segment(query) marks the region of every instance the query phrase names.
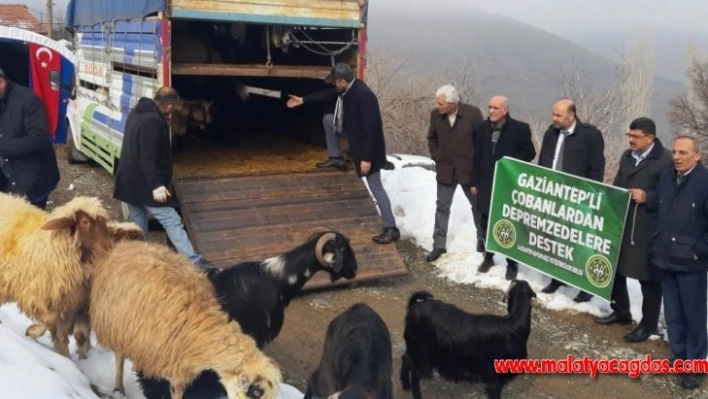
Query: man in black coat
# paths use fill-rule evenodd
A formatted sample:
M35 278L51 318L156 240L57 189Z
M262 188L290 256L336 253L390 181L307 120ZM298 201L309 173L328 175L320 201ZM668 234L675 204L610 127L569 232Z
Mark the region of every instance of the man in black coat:
M576 106L571 100L565 99L555 103L552 111L553 123L545 133L543 139L538 162L540 166L562 171L569 174L593 180L603 182L605 170L604 139L601 132L593 125L582 123L576 116ZM541 291L545 293L553 293L564 284L553 278L551 283ZM575 302L588 302L593 296L581 290L574 299Z
M332 69L331 73L325 79L326 83L333 84L334 88L301 97L291 95L287 103L288 108L293 108L304 104L333 101L337 103L334 114L335 132L348 138L350 155L353 161L357 175L366 178L369 188L376 200L383 220L383 230L380 234L373 237L374 242L382 244L392 243L400 238L400 233L395 220L389 198L382 184L380 171L387 164L385 143L382 120L377 97L373 92L363 81L356 79L350 66L345 63L337 63Z
M495 165L498 160L505 156L528 162L535 158L536 152L532 139L529 124L510 118L508 99L503 96L495 96L490 99L488 110L488 118L477 126L474 148L472 185L471 192L477 195L478 206L482 215L482 230L477 232L484 237L487 231ZM506 280L512 280L516 278L518 270L518 262L507 258ZM486 273L493 265L493 253L486 250L484 260L477 270L481 273Z
M18 194L26 197L29 202L44 210L50 194L56 187L60 178L56 157L49 132L46 111L42 102L34 92L9 80L0 68L0 192Z
M175 105L179 100L178 93L173 88L163 87L157 91L154 99L142 97L128 115L122 145L120 157L115 175L114 198L128 204L131 220L140 227L148 238L148 217L153 216L164 228L171 242L179 253L190 259L194 264L203 268L212 267L194 249L184 228L181 218L175 209L178 205L177 201L171 197L173 171L168 119Z
M664 313L669 344L674 359L703 361L708 355L707 307L708 269L708 170L700 163L702 152L698 140L690 136L678 136L674 141L672 154L674 167L661 173L655 192L648 194L648 207L655 212L652 239L649 247L654 265L662 271L662 288L664 299ZM704 373L681 374L681 385L687 389L697 388L703 380Z
M472 208L473 221L478 232L481 230L481 216L476 196L471 193L470 184L475 173L471 160L474 154L474 147L475 128L483 119L481 110L475 106L461 102L457 91L452 85L444 85L436 91L436 108L431 111L430 122L427 136L430 155L435 162L437 189L436 213L433 234L433 248L426 258L429 262L437 260L446 250L447 233L451 206L457 187L461 187ZM483 252L483 235L478 233L477 241L477 252Z
M656 125L650 118L642 117L631 122L627 136L630 148L622 154L618 171L613 186L629 189L633 194L626 220L617 269L612 292L612 312L607 316L596 319L597 323L605 325L616 324L628 324L632 322L626 279L633 278L640 282L643 297L642 308L642 320L635 329L623 337L626 342L643 342L657 331L661 305L661 283L657 271L651 266L648 254L650 231L650 215L646 206L646 193L654 191L659 174L672 166L671 154L656 137Z

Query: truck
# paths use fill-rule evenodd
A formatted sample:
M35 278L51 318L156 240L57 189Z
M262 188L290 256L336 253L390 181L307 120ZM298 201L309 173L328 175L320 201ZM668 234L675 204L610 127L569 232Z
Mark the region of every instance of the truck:
M305 241L313 230L321 227L337 230L348 236L360 265L356 281L403 275L408 271L394 245L378 245L370 239L381 228L380 215L366 185L355 173L316 169L315 164L327 156L322 118L333 111L334 103L288 109L285 105L288 95L303 95L330 87L322 81L336 61L350 63L358 79L365 79L367 38L368 0L223 0L216 2L201 0L71 0L67 9L67 24L72 31L76 70L76 97L69 103L67 114L69 163L94 161L113 174L120 161L120 150L127 116L140 97L151 97L160 86L173 86L183 98L170 119L175 175L173 185L187 231L196 249L211 263L224 266L243 261L263 259L281 254ZM315 276L304 288L313 289L333 284L324 276Z

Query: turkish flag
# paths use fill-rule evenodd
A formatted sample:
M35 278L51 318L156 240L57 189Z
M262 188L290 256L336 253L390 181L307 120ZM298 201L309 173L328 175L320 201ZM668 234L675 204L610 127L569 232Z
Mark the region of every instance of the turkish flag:
M45 107L48 120L48 126L50 135L55 138L59 121L60 101L60 82L61 54L48 48L36 43L29 43L30 71L32 89L42 101Z

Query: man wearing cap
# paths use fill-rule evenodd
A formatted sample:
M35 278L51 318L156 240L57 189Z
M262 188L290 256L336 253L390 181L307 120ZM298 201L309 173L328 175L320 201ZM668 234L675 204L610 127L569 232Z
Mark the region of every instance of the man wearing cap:
M386 244L400 239L400 233L396 225L389 198L382 184L380 172L386 163L386 152L381 115L377 98L373 92L363 81L356 79L350 66L345 63L338 63L333 67L331 73L324 79L327 84L334 84L334 88L301 97L291 95L287 103L288 108L292 108L305 104L321 102L336 101L333 121L334 133L344 136L348 139L350 155L353 161L357 175L365 177L369 187L378 204L383 221L383 230L381 234L373 237L374 242ZM336 138L332 138L332 143L336 143Z
M114 198L127 203L131 221L140 226L146 238L148 237L148 216L152 215L164 228L171 242L179 253L187 257L196 265L206 269L212 267L194 249L184 228L181 218L175 208L179 205L170 194L173 174L171 148L169 137L169 126L167 120L179 98L177 91L169 87L161 87L156 93L154 99L142 97L128 115L119 161L115 176Z
M56 187L60 178L57 162L48 128L48 122L45 108L38 96L31 90L9 80L0 68L0 192L18 194L26 197L28 201L39 208L44 209L50 194Z

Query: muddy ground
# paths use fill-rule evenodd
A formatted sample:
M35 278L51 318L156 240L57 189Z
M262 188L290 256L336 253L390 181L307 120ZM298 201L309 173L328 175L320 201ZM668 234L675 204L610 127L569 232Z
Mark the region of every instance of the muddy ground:
M452 283L437 277L434 267L426 262L424 252L411 243L404 240L396 244L410 271L408 276L365 283L352 287L306 293L295 299L287 310L283 331L267 350L281 365L286 382L304 391L306 377L317 366L327 325L331 319L354 303L366 302L380 313L391 331L394 351L394 398L411 398L411 394L401 389L398 375L402 351L404 347L402 337L405 306L410 293L419 289L428 289L439 298L456 304L467 311L503 314L505 310L500 292ZM563 359L570 353L576 357L605 358L640 358L649 353L655 358L667 358L669 354L666 343L658 340L637 344L626 344L621 337L631 330L632 326L601 327L595 324L590 315L539 309L533 309L532 330L528 345L529 358ZM675 375L644 375L635 380L623 375L602 375L594 379L584 375L521 375L504 389L503 396L509 398L673 398L708 398L708 383L700 389L688 392L675 384L677 380ZM120 214L120 206L111 198L113 185L111 175L96 164L74 165L67 164L63 146L56 146L62 176L58 189L51 195L49 207L63 203L77 195L92 195L101 197L117 219ZM486 398L482 385L454 384L436 380L422 382L423 397L427 399L470 398ZM153 240L165 240L158 234L153 234Z

